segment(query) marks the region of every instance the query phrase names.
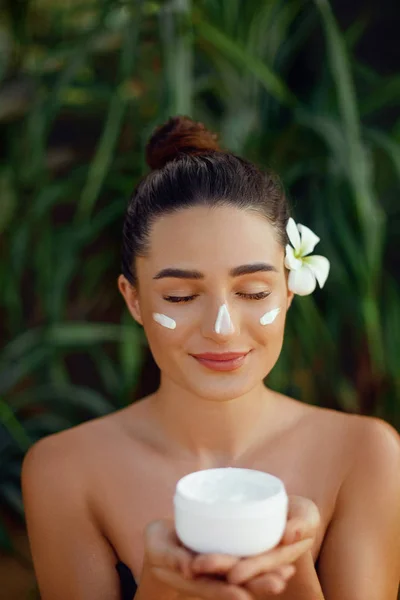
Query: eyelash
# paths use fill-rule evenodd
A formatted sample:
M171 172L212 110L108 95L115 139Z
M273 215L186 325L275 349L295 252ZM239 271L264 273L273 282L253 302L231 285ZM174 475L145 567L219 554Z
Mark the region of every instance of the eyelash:
M260 292L252 294L246 294L237 292L238 296L248 300L259 300L264 299L269 296L270 292ZM188 302L194 299L197 295L191 295L193 296L182 297L168 296L164 297L164 301L165 300L172 303L177 303Z

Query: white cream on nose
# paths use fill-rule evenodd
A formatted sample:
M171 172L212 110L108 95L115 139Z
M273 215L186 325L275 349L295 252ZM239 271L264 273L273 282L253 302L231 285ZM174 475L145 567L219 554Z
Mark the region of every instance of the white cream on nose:
M214 328L216 333L225 335L233 332L234 330L233 324L231 319L227 305L223 304L219 309L217 317Z

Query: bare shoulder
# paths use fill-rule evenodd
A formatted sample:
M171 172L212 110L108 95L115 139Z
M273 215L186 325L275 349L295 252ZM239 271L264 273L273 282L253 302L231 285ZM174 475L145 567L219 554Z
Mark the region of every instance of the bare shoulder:
M400 443L399 434L390 424L379 418L354 415L348 415L346 421L350 424L349 433L346 440L347 456L344 474L335 505L334 513L324 538L319 560L318 575L326 597L349 599L397 599L400 556L399 538L400 534Z
M22 489L25 506L29 503L31 496L36 494L38 489L46 489L48 494L60 495L61 499L64 492L68 491L68 499L69 503L75 502L84 511L88 511L88 494L90 490L92 473L95 472L104 457L110 449L117 451L115 442L118 438L118 429L114 413L106 416L83 423L71 428L45 437L34 443L24 457L21 475Z
M132 424L132 438L134 438L134 426L140 430L141 412L140 408L141 402L137 402L137 406L133 405L117 410L107 415L84 422L62 431L49 435L35 443L28 452L25 458L25 464L40 460L44 460L57 462L61 460L64 466L67 462L71 464L75 461L80 465L84 465L86 461L96 456L102 449L114 447L118 438L121 442L125 435L129 435L127 423Z
M25 508L30 506L31 500L39 494L39 490L46 490L47 497L56 497L58 503L63 500L64 495L68 490L68 502L80 505L82 510L86 510L86 496L85 492L86 482L85 464L89 457L88 452L90 445L89 438L93 436L93 427L89 423L81 427L76 427L44 437L32 445L24 457L21 475L22 490Z
M336 410L306 404L287 398L293 407L292 411L296 416L294 421L297 429L301 431L302 440L307 440L307 445L322 452L322 456L330 455L337 465L340 478L345 478L349 472L355 469L379 469L380 463L385 463L385 469L400 469L400 436L394 427L381 418L341 412Z
M337 441L346 446L346 450L352 449L357 456L369 451L377 445L381 451L396 454L400 451L400 435L392 425L380 418L369 416L347 413L327 408L303 404L301 421L307 426L314 428L322 436L333 436Z
M356 417L358 432L364 442L367 442L367 450L372 445L384 446L389 452L399 453L400 449L400 436L396 429L392 425L380 418L376 417L357 416Z
M400 435L392 425L380 418L354 414L348 414L322 408L312 408L314 426L318 430L320 439L325 441L326 449L332 444L338 476L341 492L338 496L337 511L348 502L349 496L358 493L357 488L372 486L383 486L381 491L399 499L400 485Z
M73 430L74 429L64 431L46 436L33 444L28 451L24 458L22 466L22 482L31 474L36 476L40 471L49 473L52 468L58 471L61 477L66 476L75 467L73 466L74 456L78 456L79 450L77 443L82 436Z
M336 434L341 441L346 447L346 451L350 451L349 469L361 467L366 460L372 460L372 465L380 461L391 461L398 464L400 457L400 438L399 434L394 427L382 419L377 417L343 413L321 409L320 414L324 420L328 420L333 426Z
M88 491L90 487L89 470L86 466L90 460L93 439L97 439L98 424L89 424L49 436L35 443L25 456L22 467L22 490L28 534L36 576L43 600L54 598L62 600L69 598L117 599L119 595L119 581L115 566L117 559L113 549L99 527L88 502Z
M382 419L374 417L357 416L354 420L354 432L352 440L353 457L349 469L349 473L363 477L376 477L377 480L382 480L382 477L393 477L396 482L400 483L400 438L399 434L394 427Z
M34 468L40 468L40 466L45 460L47 469L53 464L59 468L61 473L67 475L71 468L75 471L76 463L81 464L85 456L87 456L86 451L94 445L99 437L100 433L106 431L109 415L107 417L86 422L62 431L47 436L34 443L28 451L23 462L23 471Z

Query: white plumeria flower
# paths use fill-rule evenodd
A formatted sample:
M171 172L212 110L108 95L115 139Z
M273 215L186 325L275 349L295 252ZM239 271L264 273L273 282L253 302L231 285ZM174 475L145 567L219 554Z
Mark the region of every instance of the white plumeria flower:
M316 255L310 256L309 255L320 240L308 227L298 224L297 226L293 218L289 218L286 229L290 241L293 246L286 245L285 265L290 271L288 279L288 284L289 290L298 295L303 296L311 294L315 289L317 281L322 289L327 279L330 268L329 260L325 257Z

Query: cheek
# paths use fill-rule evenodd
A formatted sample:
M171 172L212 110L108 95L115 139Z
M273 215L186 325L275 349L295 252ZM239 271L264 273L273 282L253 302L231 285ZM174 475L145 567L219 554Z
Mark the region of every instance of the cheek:
M284 332L286 310L286 306L283 302L276 299L263 304L263 306L256 306L247 312L246 317L246 322L251 333L254 338L260 345L273 344L277 343L281 345Z
M151 319L151 322L146 324L145 330L146 336L149 342L153 346L159 346L164 348L168 348L169 346L174 345L179 338L181 332L181 328L178 323L174 329L167 328L156 322Z
M144 323L144 328L150 349L157 363L160 361L165 364L166 360L171 356L171 351L175 348L179 348L183 346L187 335L187 326L175 315L170 311L165 311L165 313L149 313ZM172 319L176 323L176 327L172 329L162 324L164 320L163 318L154 318L153 314L164 316L168 319ZM167 319L167 325L171 325Z
M280 355L283 345L285 325L285 311L283 307L273 323L264 326L257 322L251 331L251 335L255 345L256 353L256 357L258 356L256 363L261 372L265 374L269 373L276 363Z
M252 323L263 330L267 330L279 323L286 311L286 302L282 294L273 292L267 299L260 301L248 301L241 304L240 309L242 313L242 317L248 324Z
M263 314L259 320L260 324L260 325L265 326L271 325L278 319L281 312L281 307L277 307L270 310L269 310Z
M147 308L145 316L148 326L152 326L156 324L157 329L173 331L174 332L191 322L195 318L196 312L195 304L190 302L186 303L172 303L164 302L157 298Z
M274 323L264 326L258 323L254 326L253 331L253 336L256 341L262 346L267 347L271 347L277 345L281 345L282 343L284 331L284 325L282 321L282 317L278 316Z

